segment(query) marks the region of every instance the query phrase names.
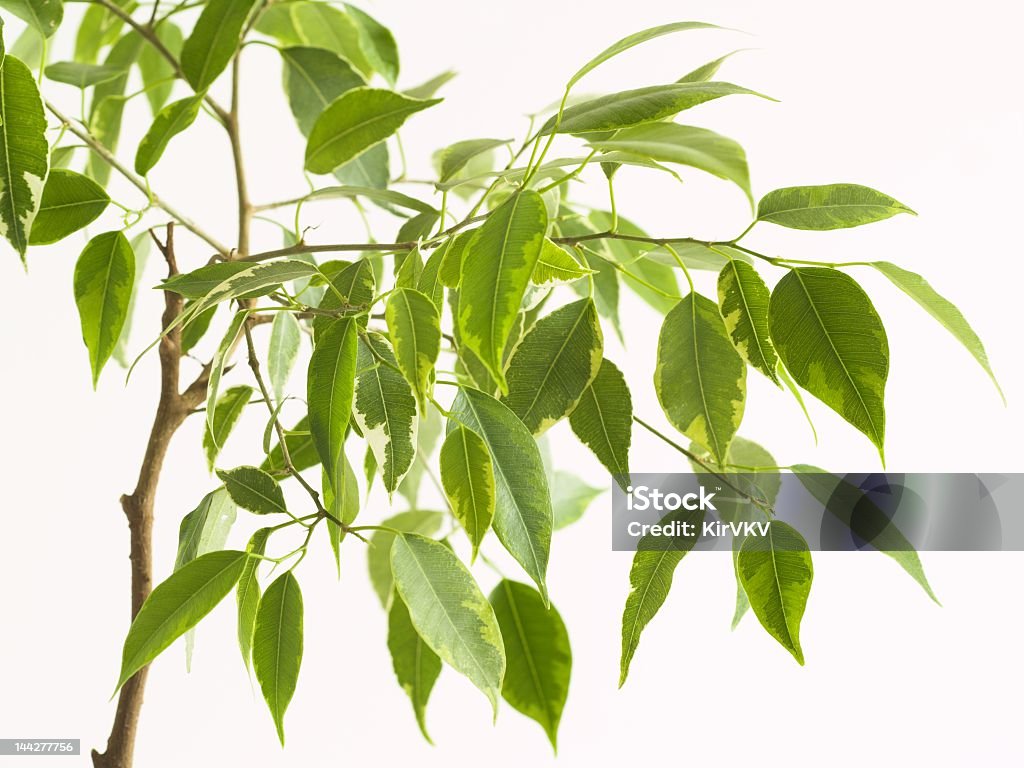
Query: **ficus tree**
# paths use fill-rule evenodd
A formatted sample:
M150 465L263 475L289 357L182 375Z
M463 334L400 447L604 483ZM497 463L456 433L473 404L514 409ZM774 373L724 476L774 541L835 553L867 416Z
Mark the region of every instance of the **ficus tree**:
M769 98L718 77L730 54L689 71L651 73L657 83L595 97L577 98L577 85L604 62L654 38L715 28L696 22L671 23L627 36L588 61L566 83L559 102L532 119L517 141L456 135L432 157L437 174L426 182L406 179L398 131L415 129L417 112L445 109L439 96L450 72L409 87L392 33L358 7L310 0L215 0L173 3L89 0L67 14L61 0L0 0L9 48L0 50L0 231L27 266L31 250L88 231L73 272L73 291L94 386L112 358L125 365L150 352L160 359L160 394L136 487L120 499L130 530L132 621L124 643L116 715L106 750L92 752L97 768L130 766L148 665L183 634L190 653L193 627L233 592L240 656L259 683L282 743L303 649L302 561L313 548L339 559L343 548L368 546L369 580L383 607L394 671L424 736L430 691L444 666L469 678L497 712L501 699L540 724L554 746L573 667L570 639L545 580L554 531L579 517L596 490L545 462L542 435L562 419L617 483L628 484L633 428L647 429L699 472L778 470L770 452L740 436L748 376L766 376L785 398L812 395L839 414L883 453L889 349L883 321L851 272L876 269L959 340L995 383L983 345L959 311L921 276L886 261L815 262L759 253L744 240L755 226L822 231L858 227L914 211L887 194L853 183L816 183L753 195L744 150L734 140L678 119L699 105L725 97ZM802 665L799 625L813 580L812 556L799 532L773 517L777 480L768 473L752 498L770 522L769 536L734 543L738 622L747 610ZM259 203L249 199L240 134L239 85L248 46L269 46L281 57L281 100L306 142L304 164L292 170L310 181L308 195ZM701 171L734 184L751 204L747 229L718 240L649 233L617 211L613 187L621 170L675 177ZM237 234L225 243L149 185L149 173L172 159L179 136L201 121L222 127L234 162L233 178L207 179L237 196ZM203 419L210 487L182 517L174 572L154 574L151 552L154 498L169 441L186 419ZM664 548L644 539L635 555L622 620L621 685L644 629L663 603L687 546ZM631 391L619 365L604 356L606 334L622 337L619 308L629 291L662 315L654 379ZM140 264L153 245L166 264L163 317L134 319L158 335L146 349L127 349ZM393 224L359 242L319 242L304 229L304 205L331 200L331 215L358 217L370 205ZM248 466L221 466L221 448L243 418L265 426ZM933 596L917 554L905 541L875 542ZM486 595L476 580L499 548L518 565ZM142 136L122 135L124 109L133 100L148 102L152 121ZM573 186L584 177L607 186L607 205L593 208L573 200ZM240 510L266 521L248 541L234 541L230 528ZM435 478L447 508L423 509L418 491L423 477ZM275 250L252 248L255 222L280 230ZM656 400L679 437L668 436L644 420ZM381 483L394 509L364 508L372 484ZM800 464L810 488L827 497L837 486ZM717 292L698 293L693 274L717 272ZM304 347L311 351L304 377L292 370ZM181 369L207 348L191 380ZM114 180L132 192L113 199Z

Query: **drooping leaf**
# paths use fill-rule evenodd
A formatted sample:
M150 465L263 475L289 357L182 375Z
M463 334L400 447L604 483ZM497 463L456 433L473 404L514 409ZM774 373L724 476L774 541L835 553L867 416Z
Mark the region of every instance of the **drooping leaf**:
M508 395L501 399L534 434L540 434L566 415L570 414L597 373L601 363L603 351L603 339L596 308L592 299L582 299L564 306L540 319L516 347L507 368Z
M74 278L74 294L80 317L83 339L88 350L94 388L104 366L113 352L126 318L134 281L135 258L127 238L120 232L109 232L98 235L89 241L76 263Z
M191 126L198 115L203 99L202 93L175 102L164 107L156 116L152 125L138 145L134 165L136 173L146 176L161 158L171 139Z
M388 613L388 634L387 641L395 673L399 683L410 698L417 722L424 737L428 742L433 743L426 729L425 716L427 702L442 667L441 660L421 638L411 620L408 609L401 598L394 598Z
M49 161L49 152L45 134L46 126L41 99L32 73L20 60L7 54L0 69L0 112L3 116L0 126L0 232L12 245L24 261L31 229L40 204ZM19 0L13 5L4 5L9 11L16 13L15 7L31 8L37 4ZM49 6L60 8L59 0L49 0Z
M310 132L306 150L305 168L314 173L329 173L392 135L411 115L439 103L440 99L416 100L388 90L361 87L349 90L333 102L317 119Z
M298 321L291 312L277 312L272 323L268 355L268 371L271 384L275 397L279 403L283 398L288 380L297 358L301 340L301 329Z
M373 299L375 290L375 279L372 263L367 259L361 259L352 264L346 265L330 278L331 289L327 290L318 306L320 310L337 311L347 309L361 309L368 306ZM316 339L325 327L334 322L331 318L317 317L313 324ZM363 327L367 325L368 320L365 315L356 319L356 325Z
M197 507L184 517L179 526L178 547L173 571L178 571L185 565L208 552L222 549L230 528L236 517L236 505L224 488L219 488L205 496Z
M209 470L213 471L217 457L224 443L237 422L253 394L252 387L242 385L230 388L217 400L214 409L212 428L208 425L204 433L203 444Z
M474 234L462 259L458 324L462 343L474 352L488 369L503 392L507 391L502 362L502 353L542 248L547 225L547 213L542 197L534 191L525 191L511 197L490 215L487 220Z
M403 92L407 95L414 98L425 99L433 97L441 87L456 77L457 73L449 70L441 73L433 77L417 86L410 88L406 88Z
M863 433L875 444L884 460L884 438L885 424L884 393L889 361L887 337L882 323L869 298L853 279L841 272L825 268L792 269L776 286L772 293L769 310L769 326L772 340L784 364L799 385L814 395Z
M455 143L439 151L434 158L439 167L439 176L438 181L442 183L450 180L470 162L476 156L502 146L509 144L512 140L490 139L472 139Z
M228 65L240 45L243 28L257 0L211 0L205 6L191 33L183 45L180 58L181 68L187 81L197 93L205 92Z
M427 397L430 393L434 366L440 351L441 335L440 317L434 304L427 296L411 288L403 287L397 289L389 298L386 305L385 316L397 363L407 380L412 385L422 413L427 409Z
M383 607L389 609L393 595L393 581L390 562L390 553L395 534L388 530L378 530L373 533L367 553L367 562L370 582ZM445 513L434 511L409 510L395 515L382 522L383 527L409 533L417 533L426 536L431 536L439 530L445 518ZM367 456L372 457L372 453L368 451Z
M505 673L505 654L500 630L493 610L468 570L449 548L438 542L417 534L404 533L394 538L390 556L395 587L407 607L412 623L426 644L443 660L466 677L488 697L496 714L498 696Z
M716 303L698 294L690 293L679 302L666 317L659 336L658 359L654 380L659 401L670 423L679 431L709 450L719 463L724 462L730 442L737 431L743 415L746 391L746 366L730 339Z
M53 36L63 19L63 3L59 0L0 0L0 7L22 20L45 37Z
M292 464L296 471L303 471L321 462L309 428L308 417L303 417L292 430L285 430L285 441ZM264 471L284 469L283 452L279 444L274 446L261 467Z
M41 201L29 234L29 243L33 245L49 244L56 242L88 225L103 213L110 201L106 191L93 180L74 171L54 168L50 170L43 188Z
M258 468L250 466L242 466L231 470L218 470L217 475L222 481L231 497L239 506L257 514L288 514L282 491L276 480L268 473Z
M411 508L417 508L419 504L419 490L444 428L444 422L437 408L430 408L421 415L417 435L417 445L416 452L420 460L415 461L399 486L398 491L407 501Z
M100 5L90 5L83 15L76 34L73 59L77 61L95 63L102 48L113 44L117 39L123 26L123 21L117 16L105 7ZM126 0L121 0L114 5L122 6L126 4Z
M145 45L138 55L138 67L150 106L154 118L159 113L173 92L175 71L172 65L154 45ZM182 30L170 20L164 20L156 26L154 32L162 44L176 59L180 60L181 49L184 43L184 36Z
M629 484L629 450L631 442L633 410L630 393L624 377L617 367L609 360L603 358L596 376L584 391L569 419L573 432L597 457L616 481L624 488Z
M307 398L309 413L309 428L322 465L333 472L337 466L352 408L356 370L357 340L355 325L352 321L343 319L335 321L325 329L317 340L309 364L307 379Z
M929 583L918 554L913 546L895 524L878 506L870 495L840 477L813 466L800 464L791 467L798 479L811 495L848 528L858 539L867 543L890 557L914 579L937 604L938 600Z
M236 593L238 611L237 628L239 646L247 671L251 663L253 637L261 594L258 578L258 570L261 562L260 557L265 554L266 543L271 531L267 528L261 528L255 532L248 543L246 551L254 556L247 559L238 582Z
M463 527L472 545L472 557L474 561L481 542L491 524L495 506L495 482L491 457L486 444L482 438L466 427L458 426L448 433L442 446L439 461L441 482L455 517Z
M187 564L154 589L133 621L124 644L121 669L117 689L155 658L176 639L193 627L217 605L232 589L238 581L248 556L245 552L225 550L206 554Z
M744 192L753 205L753 201L745 152L741 146L733 140L706 129L672 123L656 122L622 130L607 138L594 139L589 146L602 151L618 151L632 153L660 162L677 163L699 169L734 183Z
M474 235L474 231L458 233L450 238L437 249L442 255L439 270L439 279L442 284L450 288L458 288L461 279L462 259L467 246Z
M123 74L94 86L92 94L92 103L88 118L89 131L102 145L112 152L117 150L122 127L123 115L126 103L125 93L129 78L130 67L135 63L146 43L143 37L130 29L112 47L104 60L104 65L122 68ZM106 187L111 173L111 166L96 153L89 153L86 173L102 186Z
M703 82L699 83L679 83L652 86L610 94L594 98L566 109L556 130L554 117L548 120L541 131L542 136L551 133L583 134L610 131L662 120L697 105L726 96L743 94L768 97L734 84L722 82Z
M347 3L345 6L347 13L358 29L361 48L372 68L383 76L390 86L394 87L398 77L400 65L397 45L391 31L365 12Z
M260 601L254 630L252 654L255 673L275 724L280 741L284 744L283 717L295 690L303 653L303 604L300 587L292 571L288 570L272 582Z
M864 186L853 184L832 184L826 185L782 188L768 193L758 202L757 219L790 228L805 230L830 230L853 227L886 219L901 213L916 214L913 210L885 194Z
M378 334L371 334L359 341L357 355L355 390L352 406L353 417L375 456L386 488L390 494L394 492L411 466L415 456L418 421L416 403L411 387L397 368L395 356L385 338Z
M991 367L983 344L957 307L937 292L923 277L888 262L871 262L871 265L916 302L954 336L970 353L988 375L1005 403L1006 399Z
M701 29L722 29L716 25L698 22L675 22L646 29L636 33L626 36L604 50L579 69L570 79L567 85L567 89L571 87L587 74L604 62L638 45L665 35L681 31Z
M813 567L806 541L794 528L779 520L771 520L766 536L747 536L735 561L742 585L754 613L764 628L803 666L804 658L799 638L800 624L810 590L813 576Z
M720 310L727 330L737 350L747 363L779 385L776 370L778 358L769 334L768 317L770 291L753 267L743 261L731 260L722 268L718 280L718 296Z
M450 409L449 432L462 424L483 439L491 456L495 485L495 512L492 526L501 543L523 567L546 598L546 574L553 523L553 514L544 466L535 441L529 431L511 410L497 400L475 389L461 388Z
M135 257L135 273L132 294L122 331L119 337L112 356L120 366L127 368L130 363L128 352L128 347L131 340L131 332L132 322L135 312L136 301L140 292L139 287L152 246L152 241L148 231L137 233L129 242ZM183 355L192 347L186 345L186 339L183 334L181 341Z
M506 656L506 668L502 691L502 697L517 710L540 724L547 734L552 745L557 751L557 731L568 694L572 663L572 654L567 630L555 606L547 606L541 595L529 585L504 579L495 588L489 598L500 628Z
M597 497L604 493L605 489L591 486L572 473L563 471L550 471L549 476L549 484L552 496L552 505L554 512L554 530L559 530L579 520Z
M630 573L630 590L625 605L622 618L622 647L620 665L619 688L625 683L642 632L664 603L670 590L675 569L696 542L696 537L679 536L668 539L646 535L638 542ZM704 515L703 510L688 510L684 508L667 515L660 521L662 525L676 523L681 525L688 523L699 529Z
M443 249L437 248L431 254L424 265L417 284L417 290L430 299L440 317L443 311L444 303L444 285L441 280L440 273L444 255Z
M343 450L339 455L339 465L335 472L335 481L336 489L331 485L331 481L324 472L323 494L325 507L332 516L347 525L354 521L360 510L360 501L358 485L354 470ZM341 527L329 518L326 523L330 542L340 576L340 545L345 533Z
M82 89L88 88L124 75L124 69L119 66L94 64L72 61L64 61L48 65L44 71L47 78L53 81L73 86Z

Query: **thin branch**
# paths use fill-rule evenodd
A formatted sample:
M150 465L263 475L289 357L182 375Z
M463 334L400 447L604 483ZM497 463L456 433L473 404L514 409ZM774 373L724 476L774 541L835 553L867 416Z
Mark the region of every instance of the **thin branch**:
M94 152L150 199L153 205L161 209L216 250L223 258L230 252L228 248L206 232L186 216L164 201L151 191L145 181L122 164L113 153L86 129L75 123L48 101L44 105L68 130L86 144Z
M242 152L239 123L240 52L232 59L232 85L231 106L225 126L230 140L236 180L238 217L238 245L236 258L247 256L249 249L250 232L253 209L249 198Z

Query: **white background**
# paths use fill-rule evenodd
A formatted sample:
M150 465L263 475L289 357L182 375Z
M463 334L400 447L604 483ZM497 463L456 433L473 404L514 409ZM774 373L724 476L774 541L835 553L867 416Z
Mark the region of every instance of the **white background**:
M952 4L866 0L841 6L817 2L472 3L403 1L367 6L394 30L401 47L405 87L450 67L460 71L441 106L413 118L403 134L412 176L425 177L431 150L457 139L523 134L523 114L546 106L579 64L625 33L684 17L752 32L690 32L659 40L607 64L580 84L581 93L667 82L730 49L755 48L730 60L720 77L773 95L781 104L737 96L697 108L680 119L720 130L747 147L756 195L789 184L860 182L888 192L921 213L850 231L815 234L758 226L750 242L764 251L827 261L886 259L923 273L961 308L984 340L1009 402L1006 408L966 351L879 275L858 273L887 324L893 361L887 393L890 470L1013 471L1021 469L1024 374L1019 349L1020 217L1024 122L1020 99L1020 9L1001 1ZM600 499L581 522L555 536L549 586L573 638L574 674L560 734L559 765L634 764L660 759L700 765L863 765L1019 765L1020 661L1019 554L924 554L925 567L944 607L936 607L899 568L881 555L815 555L816 578L801 632L808 665L801 669L749 616L730 634L734 587L728 557L696 555L681 564L669 600L643 636L626 688L617 692L620 611L628 589L629 554L609 552L608 501ZM27 276L7 246L0 261L4 300L3 533L1 537L0 737L80 737L84 748L104 744L114 708L109 701L128 619L127 529L116 499L132 487L155 401L156 357L146 358L127 388L113 363L93 394L71 294L71 272L82 238L31 251ZM551 750L539 728L505 705L493 729L485 698L451 670L443 672L427 713L435 748L421 741L406 697L395 682L385 644L386 621L366 578L363 546L346 542L340 584L323 541L299 569L306 603L306 650L298 689L287 716L288 750L279 748L266 708L237 656L233 606L226 600L201 626L191 675L176 644L152 668L137 750L137 765L381 765L551 764ZM302 194L302 143L279 93L275 52L254 46L245 53L243 130L255 201ZM655 233L730 236L744 227L749 213L734 186L688 171L684 187L657 175L624 169L617 187L620 211ZM822 440L817 448L794 401L752 373L743 434L766 445L782 464L800 461L848 471L880 466L870 442L816 402L810 406ZM151 178L154 188L229 242L234 238L234 200L226 142L212 121L201 117L201 127L176 143ZM175 438L157 505L156 572L163 579L173 563L178 521L212 485L200 451L201 421L194 418ZM638 413L663 424L651 384L658 317L632 296L624 310L628 354L609 339L608 355L626 369ZM313 242L364 237L352 207L338 203L308 210ZM562 425L553 431L557 464L606 484L598 466ZM632 456L634 470L685 470L680 457L637 430ZM227 448L222 465L256 461L263 415L249 417ZM160 296L144 292L132 340L136 351L157 333ZM148 109L140 98L129 109L125 133L134 143L149 124ZM210 250L182 237L183 266L200 266ZM391 514L377 494L362 515L368 524ZM598 205L604 198L600 174L577 194ZM248 518L237 525L230 543L240 547L254 525ZM280 235L263 226L256 246L276 247ZM67 107L76 105L69 88L48 85ZM155 258L144 278L148 286L161 276ZM395 224L385 219L379 238L393 237Z

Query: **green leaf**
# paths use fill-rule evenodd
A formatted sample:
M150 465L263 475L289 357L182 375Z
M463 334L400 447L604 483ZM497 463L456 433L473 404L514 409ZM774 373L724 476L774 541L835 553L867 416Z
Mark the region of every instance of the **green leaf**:
M717 82L702 83L679 83L653 86L601 96L567 108L564 112L560 123L555 128L555 117L550 118L541 131L541 135L555 133L579 134L611 131L662 120L697 105L726 96L744 94L770 98L731 83Z
M542 197L534 191L525 191L511 197L491 214L483 225L475 231L462 258L458 323L462 343L478 356L494 378L503 392L507 391L502 362L503 351L542 248L547 226L547 213Z
M423 213L438 215L437 210L428 204L404 194L391 190L360 186L351 186L347 185L326 187L316 190L308 195L305 199L311 200L339 198L348 199L363 197L385 207L395 206Z
M186 273L179 274L164 280L158 287L163 290L173 291L189 299L201 299L230 278L248 270L252 264L239 261L229 261L209 264Z
M512 140L488 139L474 139L457 142L439 151L435 157L435 161L439 166L439 182L442 183L450 180L470 162L476 156L502 146L509 144Z
M501 399L533 434L540 434L562 418L571 413L600 368L603 351L603 340L596 307L589 297L564 306L539 320L516 347L507 369L508 395Z
M489 598L503 637L506 660L506 668L502 691L503 698L517 710L541 725L557 752L557 731L568 693L572 664L572 656L567 629L555 607L546 605L544 598L528 585L504 579L495 588Z
M665 318L659 338L657 364L654 380L659 401L670 423L683 434L709 450L719 464L724 462L730 442L737 431L743 415L746 392L746 366L731 341L716 304L703 296L691 292L679 302Z
M584 482L575 475L562 471L551 471L549 475L549 486L552 490L552 505L554 512L554 530L559 530L575 522L580 519L594 500L603 493L604 489L591 486Z
M831 230L852 227L883 220L901 213L916 215L914 211L885 194L864 186L853 184L833 184L828 185L781 188L768 193L758 202L757 221L763 221L794 229L809 230Z
M323 494L325 507L336 518L347 525L354 521L360 510L360 501L358 485L354 470L343 450L339 455L339 465L335 471L336 478L333 482L338 486L336 491L332 486L331 481L324 472ZM340 575L340 544L345 532L329 518L326 522L329 534L329 539Z
M734 183L744 192L752 205L753 201L745 152L741 146L733 140L706 129L669 123L656 122L625 129L607 138L600 138L590 141L590 146L603 152L616 151L632 153L660 162L671 162L693 167Z
M776 286L772 293L769 311L769 326L772 340L784 364L799 385L814 395L867 436L877 447L884 464L884 435L885 425L884 392L889 363L889 351L885 330L869 298L852 278L836 270L824 268L792 269Z
M712 79L719 70L726 60L745 49L733 51L723 56L698 67L682 77L677 82L681 83L696 82L706 82Z
M768 322L770 291L754 268L743 261L731 260L722 268L718 278L718 294L720 311L733 344L746 362L781 387L776 372L778 357L771 341Z
M859 538L890 557L914 579L935 602L939 602L928 581L918 554L912 545L889 517L882 511L868 494L840 477L813 466L800 464L791 467L797 478L812 496Z
M178 547L173 571L177 571L197 558L209 552L222 549L231 526L236 518L237 507L224 488L219 488L205 496L197 507L183 518L179 526Z
M310 132L305 158L305 168L314 173L329 173L389 137L413 114L439 103L440 99L420 100L412 99L388 90L361 87L349 90L333 102L318 118Z
M497 400L475 389L461 387L450 409L449 432L461 425L475 432L486 444L491 457L495 484L495 512L492 527L502 544L523 567L546 598L547 594L545 576L550 550L553 515L544 465L535 441L529 431L510 409Z
M442 253L441 262L439 268L439 280L445 286L451 288L458 288L461 278L462 260L466 248L474 236L475 231L458 233L450 238L436 250Z
M227 358L242 330L242 326L248 315L247 310L239 310L233 317L224 336L221 340L213 358L207 388L207 403L217 403L220 385L226 363ZM214 411L209 408L206 413L206 419L207 429L212 431Z
M91 109L88 118L89 129L93 136L111 152L116 152L122 127L123 114L127 101L125 93L129 78L130 67L135 63L146 44L145 40L133 30L129 30L115 43L104 60L104 64L122 68L125 72L120 76L94 86ZM88 159L87 174L106 188L112 167L96 153L90 153Z
M46 126L41 99L31 72L20 60L8 54L3 60L0 70L0 152L0 231L24 260L29 240L29 234L40 205L49 159L49 152L45 134ZM20 2L5 7L15 14ZM52 5L61 8L58 0L50 0L48 7ZM24 7L29 8L38 4L25 1Z
M378 334L370 334L359 342L357 355L355 391L352 407L353 416L381 468L384 485L390 495L394 492L411 466L415 456L418 421L415 398L408 383L397 368L395 356L385 338Z
M229 389L216 401L212 422L212 428L208 425L204 433L203 444L209 470L213 471L217 457L221 448L241 415L253 394L253 389L248 386L237 386Z
M80 317L83 339L89 353L94 388L104 366L112 354L126 319L134 281L135 258L127 238L120 232L109 232L98 235L89 241L76 263L74 277L74 294Z
M405 254L395 254L395 264L394 273L396 289L407 288L415 288L421 275L423 267L422 255L418 245Z
M372 68L381 74L392 88L398 79L400 65L397 45L391 32L372 17L353 5L345 4L347 13L358 29L361 48Z
M90 5L83 15L76 34L73 59L77 61L95 63L102 48L113 44L117 39L123 26L123 21L102 5ZM120 0L116 5L122 7L128 4L127 0Z
M398 288L389 298L386 305L385 316L390 337L394 346L394 352L398 366L412 386L423 413L427 408L427 399L431 392L434 366L440 351L441 335L440 318L436 306L426 295L410 288Z
M260 557L265 554L266 542L271 532L270 528L261 528L255 532L248 543L246 551L254 556L247 559L238 582L236 593L238 611L237 628L239 646L247 671L251 662L253 637L261 594L258 578L258 570L261 562Z
M474 432L462 426L457 426L447 434L440 452L439 462L441 483L454 515L469 537L472 547L472 561L476 559L480 544L491 525L495 507L495 481L490 453L484 440Z
M308 417L303 417L292 430L286 430L285 442L295 471L302 471L314 466L320 462L317 450L309 428ZM264 471L284 469L283 453L280 444L274 446L267 458L261 466Z
M248 556L243 552L225 550L206 554L185 565L153 590L132 622L124 644L120 676L116 688L118 689L183 634L193 627L215 607L232 589L238 581Z
M175 69L154 45L145 45L138 55L138 66L142 81L153 115L157 115L170 97L173 91L175 74ZM156 26L155 31L157 37L168 51L179 61L184 41L183 31L171 21L163 21Z
M412 98L425 99L433 97L441 87L456 77L457 73L451 70L445 71L423 83L417 86L405 89L403 92Z
M355 324L349 320L338 320L329 325L317 340L309 363L307 379L307 399L309 411L309 427L322 465L333 472L337 466L352 408L356 367L356 354L357 340Z
M70 170L51 168L42 191L42 198L29 235L29 244L37 245L54 243L85 227L101 215L111 200L104 189L90 178Z
M395 536L390 530L378 530L372 535L367 553L367 564L371 584L383 607L389 609L393 593L393 581L390 562L390 552ZM409 510L393 516L383 521L382 526L402 532L415 533L430 536L438 531L446 517L444 513L433 511ZM367 456L372 458L372 453L368 451Z
M439 277L444 255L443 248L436 248L425 263L416 287L419 291L431 300L440 318L443 312L444 302L444 285Z
M297 358L301 340L301 329L298 321L291 312L283 311L276 314L272 323L268 355L268 370L271 383L277 402L283 400L287 382Z
M299 45L330 50L347 60L367 78L373 73L373 67L364 50L361 31L354 18L337 8L322 2L288 2L274 4L264 10L255 26L258 31L276 38L286 45Z
M649 28L627 36L613 44L589 61L574 74L567 84L567 91L584 76L601 64L635 46L662 36L680 31L684 31L700 29L723 29L715 25L698 22L676 22Z
M65 61L55 63L47 66L44 71L47 78L53 81L84 89L112 80L125 74L124 68L116 65L104 65L84 63L72 61Z
M53 36L63 19L63 5L61 0L0 0L0 7L22 20L45 37Z
M218 470L216 474L225 485L233 500L241 507L257 514L288 514L282 491L276 480L266 472L253 466L242 466L231 470Z
M112 356L120 366L127 368L130 363L128 355L128 346L131 340L131 329L137 301L140 292L139 287L152 246L152 241L148 232L144 231L135 235L130 242L135 258L135 274L132 295L122 330ZM184 333L181 339L182 355L192 348L188 345L189 340Z
M629 484L629 450L631 442L633 410L630 393L624 377L617 367L609 360L603 358L596 377L584 391L576 407L570 415L569 419L573 432L597 457L615 480L624 488Z
M913 299L958 340L971 354L991 379L1005 405L1006 399L991 367L983 344L957 307L935 291L923 277L888 262L870 262L870 265L887 277L891 282Z
M197 117L203 101L203 94L198 94L175 102L164 107L156 116L153 123L138 145L134 165L136 173L146 176L161 158L171 139L191 126Z
M795 529L779 520L771 520L766 536L747 536L735 561L739 576L751 608L764 628L803 666L804 658L799 639L800 624L810 590L813 574L811 556L805 540Z
M243 29L256 0L210 0L205 6L192 32L184 43L180 58L181 68L187 81L197 93L205 92L225 69L238 49L241 41Z
M275 724L280 741L284 745L283 719L296 687L303 651L303 604L300 587L292 571L288 570L271 583L260 601L253 638L253 664L257 678Z
M536 285L569 283L596 273L592 270L582 267L575 258L568 253L565 249L546 238L531 277L531 282Z
M444 544L416 534L404 533L394 538L390 556L395 586L408 609L411 621L424 642L442 659L476 685L489 698L496 716L497 698L505 672L505 656L501 633L493 610L466 567Z
M396 676L400 685L410 698L417 722L424 737L429 743L433 743L426 729L425 712L429 697L442 668L441 660L421 638L411 620L408 609L402 599L393 599L388 615L388 633L387 642Z
M351 308L368 308L374 297L375 289L375 279L372 263L367 259L362 259L352 264L345 265L335 274L330 276L330 283L334 290L327 290L317 308L323 310L341 310L347 305ZM324 328L334 322L331 318L319 317L313 321L314 337L318 339ZM357 326L363 327L367 326L368 319L364 316L356 319Z
M280 49L283 65L284 87L292 111L303 135L308 135L316 120L328 105L346 91L365 85L365 80L349 63L335 52L321 48L295 46Z
M419 504L419 489L426 472L428 465L443 431L444 423L440 413L436 408L430 408L422 414L417 432L417 455L421 460L414 463L400 484L398 491L407 501L410 508L416 508Z
M630 591L625 604L622 619L622 648L621 653L619 687L624 685L643 630L654 617L665 601L671 588L674 571L682 559L694 546L697 537L677 537L670 539L646 535L638 542L630 573ZM660 521L662 525L673 523L683 524L688 523L699 529L704 516L703 511L681 509L667 515Z

